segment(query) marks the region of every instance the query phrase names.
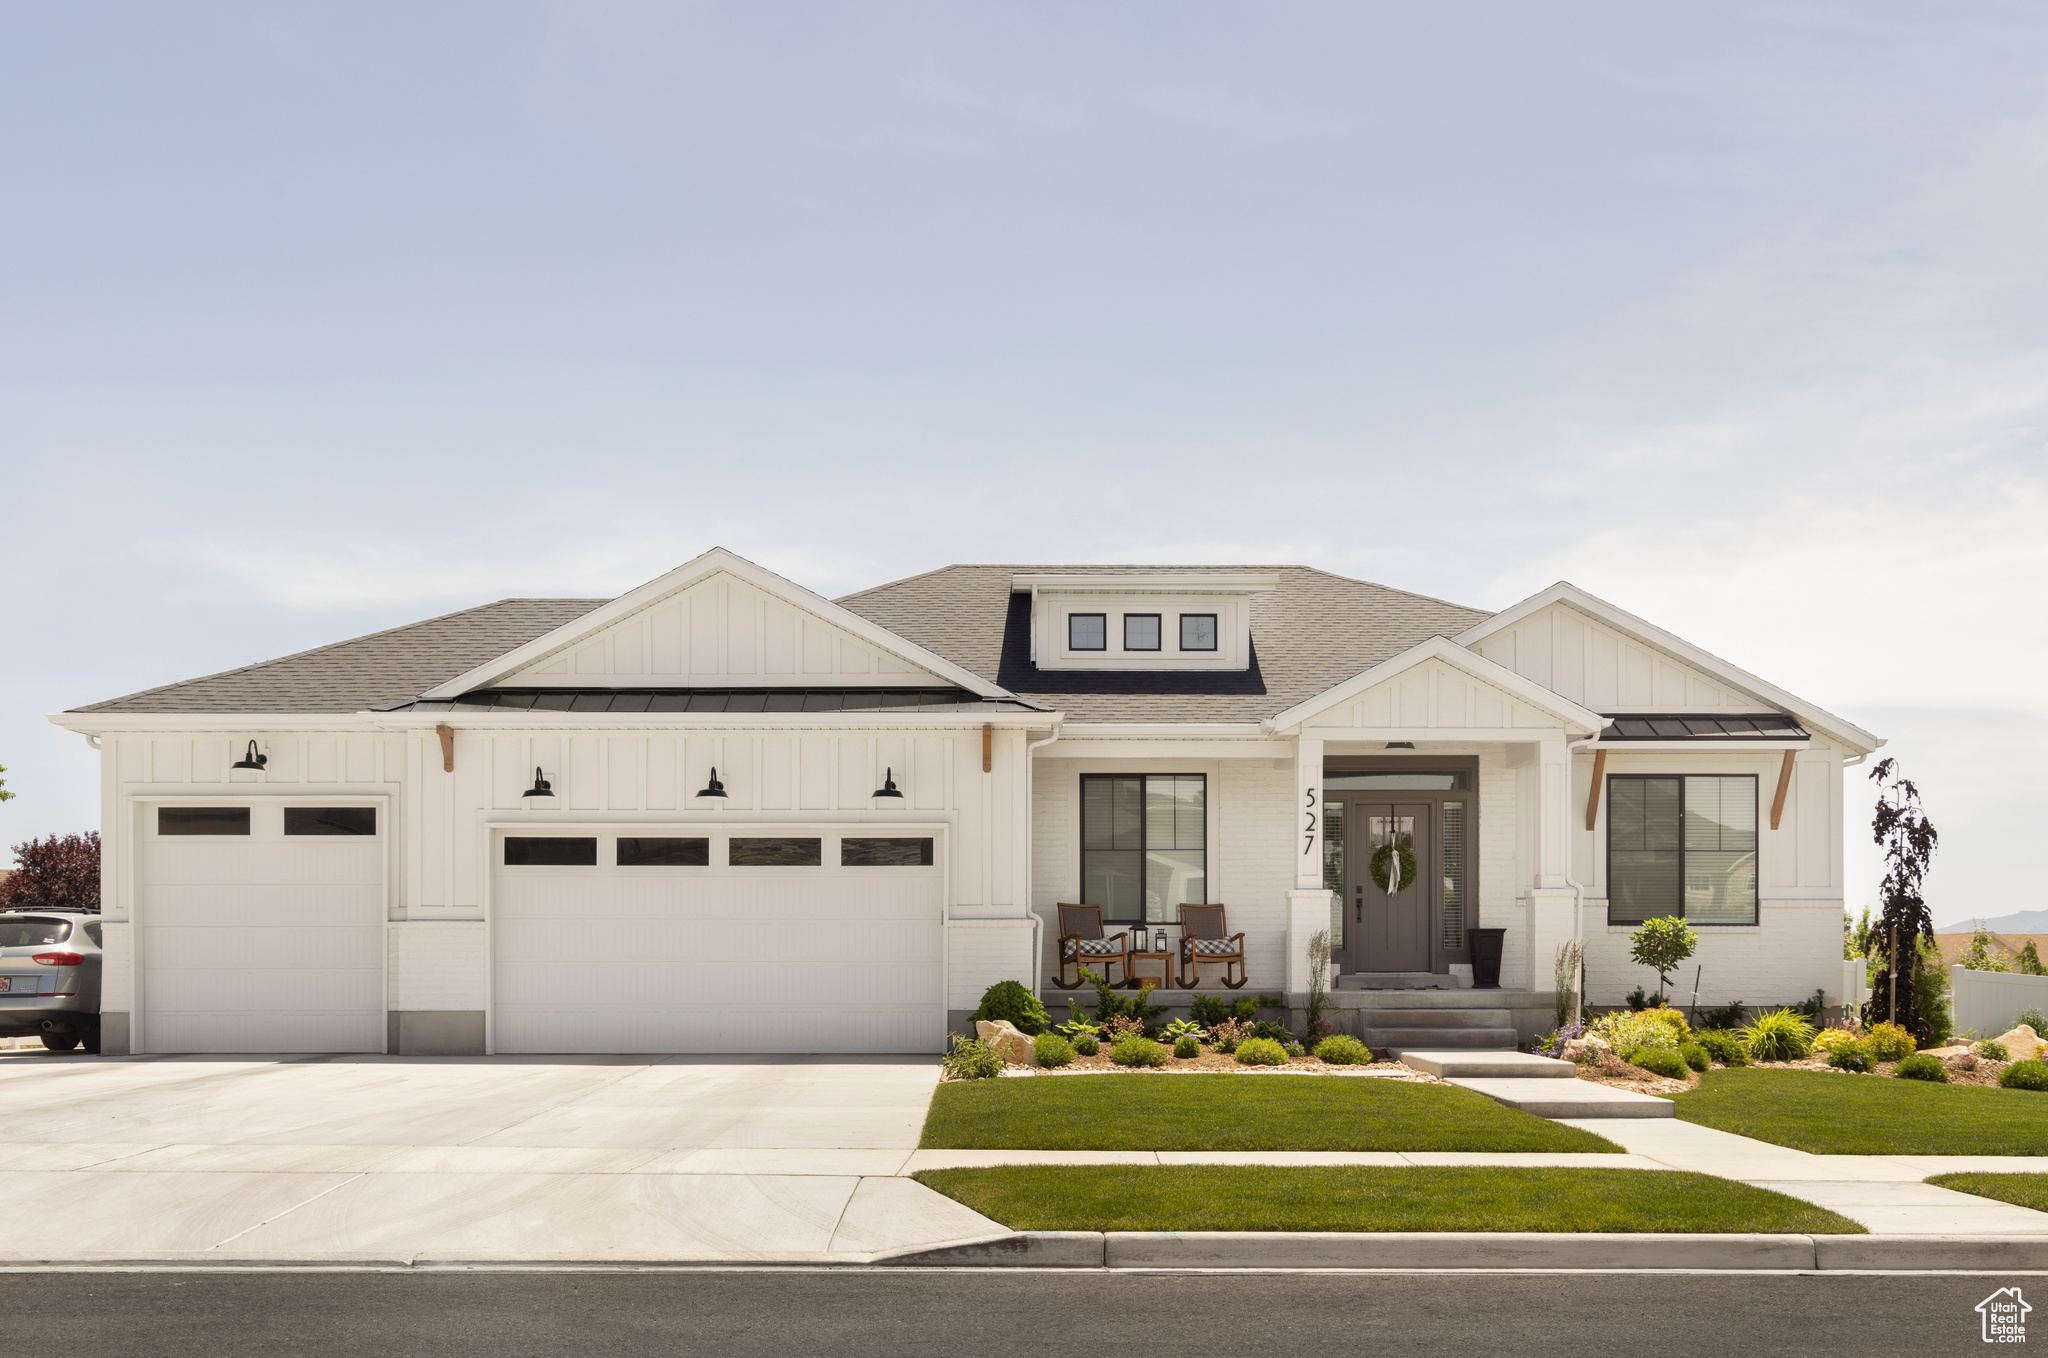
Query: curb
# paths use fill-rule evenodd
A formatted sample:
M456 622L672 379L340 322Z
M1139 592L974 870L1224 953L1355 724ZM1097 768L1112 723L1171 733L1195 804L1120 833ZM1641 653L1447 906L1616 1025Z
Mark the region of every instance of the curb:
M907 1251L875 1261L893 1266L1149 1269L1565 1270L1800 1271L2048 1271L2048 1237L1720 1234L1548 1233L1449 1233L1025 1232L1011 1237L935 1249Z

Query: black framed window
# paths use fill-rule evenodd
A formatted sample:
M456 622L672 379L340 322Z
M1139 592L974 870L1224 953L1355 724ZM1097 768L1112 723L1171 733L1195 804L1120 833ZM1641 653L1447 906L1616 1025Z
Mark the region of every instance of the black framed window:
M845 837L840 840L840 865L853 867L933 866L934 843L931 837Z
M1161 615L1149 613L1132 614L1127 612L1123 617L1123 649L1127 651L1159 651L1161 647Z
M1179 904L1206 902L1206 777L1198 774L1142 775L1082 774L1082 901L1102 905L1105 921L1169 923L1177 921Z
M1758 779L1756 775L1610 775L1607 782L1609 920L1616 924L1637 924L1656 917L1679 916L1694 924L1756 924L1758 917Z
M508 836L504 842L504 863L508 866L596 866L596 839L592 837L545 836L541 837Z
M822 866L822 840L814 837L767 837L747 838L735 837L729 841L728 862L730 866Z
M1096 613L1074 613L1068 615L1069 651L1106 651L1106 614Z
M1218 648L1217 615L1212 613L1192 614L1179 614L1180 650L1196 652L1215 652Z
M250 832L250 807L207 806L165 807L158 808L158 832L160 836L248 836Z
M709 839L705 837L621 837L616 842L615 861L618 866L632 867L709 866Z
M284 834L288 836L374 836L377 832L375 807L321 807L287 806L284 810Z

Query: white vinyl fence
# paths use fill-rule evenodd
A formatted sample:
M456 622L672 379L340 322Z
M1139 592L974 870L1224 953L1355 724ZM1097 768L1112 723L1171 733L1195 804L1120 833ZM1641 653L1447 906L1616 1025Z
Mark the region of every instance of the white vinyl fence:
M1994 1037L2012 1028L2020 1011L2030 1008L2048 1011L2048 977L1969 970L1960 966L1951 966L1950 971L1954 1005L1954 1026L1958 1032L1974 1032L1983 1037Z
M1861 1006L1870 998L1867 980L1867 959L1859 958L1843 960L1841 988L1834 1000L1838 1003L1859 1014Z

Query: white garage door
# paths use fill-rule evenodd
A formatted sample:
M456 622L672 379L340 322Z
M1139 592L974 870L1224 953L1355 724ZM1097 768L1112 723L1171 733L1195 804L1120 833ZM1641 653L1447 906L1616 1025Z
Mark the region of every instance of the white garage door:
M804 830L755 835L648 830L636 835L509 834L498 837L492 902L494 1050L509 1053L872 1053L940 1051L944 1028L941 963L943 936L942 874L929 837Z
M382 1052L385 1035L382 953L384 936L382 812L375 806L287 806L258 802L234 806L144 806L139 844L137 938L143 1049L151 1053L306 1052Z

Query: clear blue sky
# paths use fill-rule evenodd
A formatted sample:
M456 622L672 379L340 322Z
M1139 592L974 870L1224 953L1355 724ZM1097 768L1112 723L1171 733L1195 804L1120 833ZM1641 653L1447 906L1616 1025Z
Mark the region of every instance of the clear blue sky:
M0 762L18 799L0 806L0 843L95 824L95 759L42 714L512 594L610 595L719 543L829 594L958 561L1297 561L1492 608L1566 577L1890 738L1945 836L1932 889L1938 918L2038 907L2048 728L2042 589L2048 552L2048 11L2028 4L1489 5L1225 4L41 4L0 2L0 645ZM1852 903L1873 893L1861 789L1851 830Z

